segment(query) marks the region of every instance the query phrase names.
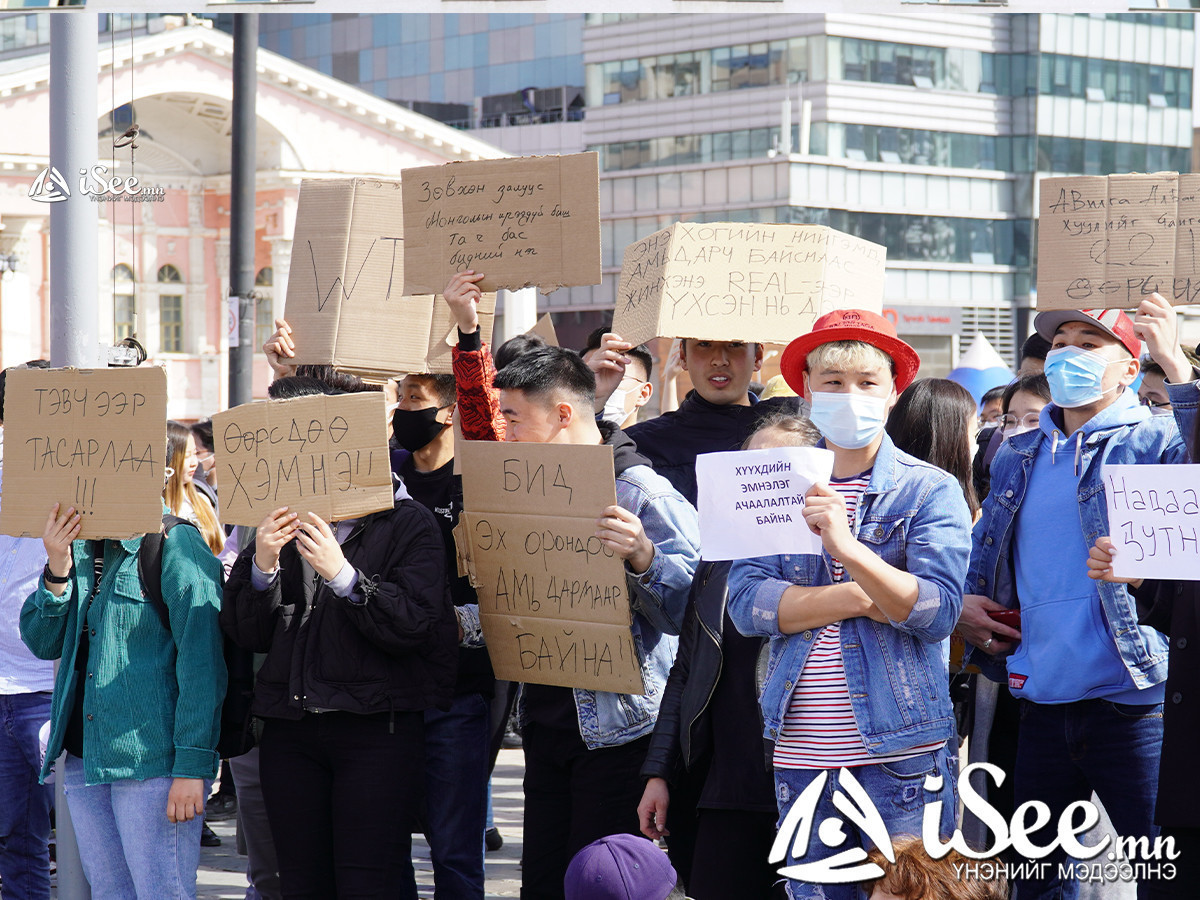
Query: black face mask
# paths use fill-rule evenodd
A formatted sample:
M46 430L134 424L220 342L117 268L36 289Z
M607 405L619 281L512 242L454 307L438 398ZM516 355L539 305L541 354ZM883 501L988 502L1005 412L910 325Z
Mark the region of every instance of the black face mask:
M436 439L448 424L436 421L436 415L444 408L431 407L418 410L405 410L398 408L393 412L392 425L394 435L399 445L410 452L416 452Z

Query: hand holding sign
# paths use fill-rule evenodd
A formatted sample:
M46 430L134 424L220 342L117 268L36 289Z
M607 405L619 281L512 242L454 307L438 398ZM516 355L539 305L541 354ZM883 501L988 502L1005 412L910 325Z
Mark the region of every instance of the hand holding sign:
M1090 550L1087 565L1089 578L1107 582L1139 585L1143 579L1123 578L1114 574L1114 559L1117 552L1113 540L1107 536L1100 536Z
M858 542L850 530L847 510L844 498L835 490L824 484L816 483L804 495L805 503L801 513L813 534L819 536L824 549L837 559L843 556Z
M648 570L653 560L655 549L653 544L646 535L640 519L633 513L617 505L611 505L605 509L601 518L597 520L596 536L620 558L626 560L634 574L640 575Z
M47 554L50 573L63 579L68 576L73 564L71 543L78 537L81 527L81 517L72 506L60 515L60 504L55 503L50 511L43 534L43 541Z
M287 507L281 507L269 513L257 527L256 536L256 553L254 563L263 572L271 572L276 569L282 548L295 537L298 515L290 512Z
M1156 292L1140 302L1134 320L1134 331L1136 336L1147 344L1151 357L1163 367L1166 378L1172 383L1182 383L1192 380L1192 366L1183 354L1179 344L1178 327L1178 318L1175 308L1160 294Z
M482 292L477 285L485 278L484 273L478 273L472 270L467 270L453 275L445 287L443 295L460 332L466 334L474 333L479 327L478 306L482 298Z

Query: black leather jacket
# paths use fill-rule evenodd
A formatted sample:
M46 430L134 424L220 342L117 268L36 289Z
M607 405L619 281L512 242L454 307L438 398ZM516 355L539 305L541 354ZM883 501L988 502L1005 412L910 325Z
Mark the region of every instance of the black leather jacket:
M706 758L712 746L712 722L708 707L723 670L722 635L727 595L726 580L732 563L702 561L695 574L681 633L678 652L664 691L657 721L641 773L644 778L661 777L672 785L678 785L684 772ZM746 736L747 740L761 741L762 727L755 734Z

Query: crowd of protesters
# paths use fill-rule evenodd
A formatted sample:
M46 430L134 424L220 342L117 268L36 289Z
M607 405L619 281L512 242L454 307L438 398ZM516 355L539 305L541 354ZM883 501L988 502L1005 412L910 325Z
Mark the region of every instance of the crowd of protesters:
M1138 897L1192 897L1200 864L1200 788L1190 772L1200 631L1195 583L1117 578L1100 473L1106 464L1188 463L1199 433L1196 359L1179 347L1175 310L1155 293L1130 316L1112 309L1040 312L1014 381L981 398L947 380L916 377L922 361L885 318L864 310L834 310L785 347L779 383L752 391L765 351L752 342L686 338L673 347L659 416L641 415L655 391L652 353L600 328L579 353L524 335L492 352L479 331L480 272L454 275L442 295L459 330L451 375L400 373L386 386L395 494L392 509L338 522L278 507L255 528L222 528L211 424L168 423L162 533L123 540L79 540L80 510L47 507L43 539L0 537L0 884L5 900L49 897L50 776L61 781L93 897L193 897L206 811L233 804L248 857L247 898L417 897L410 835L427 835L438 900L483 900L490 772L511 710L525 755L521 898L526 900L961 897L1074 898L1076 891L1058 821L1096 794L1121 838L1171 839L1173 877L1142 877ZM464 507L456 439L610 446L618 503L596 511L596 538L624 564L643 695L495 680L474 587L459 574L452 532ZM711 452L817 446L832 451L832 477L807 491L794 527L817 535L822 551L722 561L701 559L696 456ZM295 367L293 332L283 320L263 349L274 371L273 400L381 389L324 366ZM1051 850L1044 867L1022 866L1010 850L982 876L977 854L1029 800L1044 804L1028 839ZM962 759L995 764L1006 778L971 780L995 815L959 810ZM672 387L683 370L693 389L677 403Z

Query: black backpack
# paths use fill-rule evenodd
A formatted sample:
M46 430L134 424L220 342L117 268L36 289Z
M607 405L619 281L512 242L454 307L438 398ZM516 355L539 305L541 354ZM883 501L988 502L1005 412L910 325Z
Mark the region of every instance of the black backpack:
M253 653L240 649L226 635L223 639L223 654L228 676L226 694L222 705L219 737L217 751L222 759L240 756L254 747L256 740L254 721L250 711L253 694L255 675ZM143 536L138 556L138 572L142 585L153 604L165 628L170 631L169 614L161 589L163 543L174 526L183 525L196 528L192 522L167 513L163 518L163 531Z

